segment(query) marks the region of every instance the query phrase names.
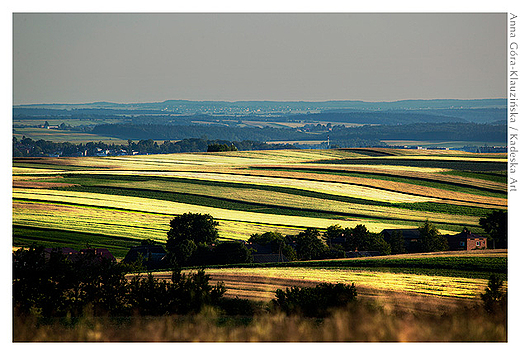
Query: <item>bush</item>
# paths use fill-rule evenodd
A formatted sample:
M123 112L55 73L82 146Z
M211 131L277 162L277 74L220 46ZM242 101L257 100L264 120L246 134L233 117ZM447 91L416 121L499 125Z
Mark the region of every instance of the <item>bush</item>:
M315 287L295 287L287 288L285 292L279 288L276 292L276 298L273 300L274 306L289 315L296 314L300 314L306 317L318 317L322 318L328 316L334 308L343 307L349 303L355 301L357 296L357 291L354 285L324 283L320 283Z
M27 250L22 248L13 254L13 304L16 315L31 315L41 318L72 316L77 317L84 315L87 310L94 316L106 315L123 316L135 313L143 315L156 315L197 313L205 306L217 306L225 291L221 282L215 286L209 285L209 277L201 270L192 274L182 274L178 268L172 272L171 282L156 279L150 274L146 277L137 276L130 282L126 280L125 274L129 271L126 266L98 256L88 251L70 260L58 251L53 251L46 260L43 247L34 246Z
M481 298L484 304L486 311L492 314L501 313L505 313L506 303L507 298L505 293L502 289L503 285L503 281L497 274L492 274L489 279L487 288L486 288L484 293L481 294Z
M197 313L201 310L203 306L214 306L218 304L225 291L225 289L221 283L214 287L209 285L209 278L202 269L195 273L183 274L178 270L174 270L172 273L171 283L165 280L158 280L151 274L144 278L135 277L130 283L129 290L129 303L134 311L136 311L141 315L149 315L156 316L163 315Z
M252 317L255 313L255 311L258 307L251 301L247 299L243 299L236 297L234 298L222 298L219 303L218 306L224 311L226 315L231 316L245 316Z
M76 316L81 314L86 307L90 308L95 315L109 313L123 313L127 307L126 301L126 289L127 283L123 274L127 271L126 267L108 259L100 257L90 249L70 260L58 250L53 250L47 260L44 255L44 249L40 246L32 246L28 249L19 249L13 255L13 304L17 313L26 314L32 313L43 317L71 315Z

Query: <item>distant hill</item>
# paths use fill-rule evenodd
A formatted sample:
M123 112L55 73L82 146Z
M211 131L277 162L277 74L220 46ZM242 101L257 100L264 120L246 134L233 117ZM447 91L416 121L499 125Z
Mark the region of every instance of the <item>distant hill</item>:
M142 103L121 103L101 102L70 104L62 104L58 103L46 104L15 105L14 108L36 108L59 109L100 108L107 109L127 109L131 110L138 109L164 110L170 108L196 108L201 109L213 107L246 108L266 108L282 108L294 110L326 110L343 109L366 110L391 110L422 109L448 109L495 108L505 108L507 104L507 99L471 99L467 100L451 99L437 99L433 100L406 100L386 102L372 102L348 100L323 101L319 102L305 101L202 101L178 100L168 100L160 102Z
M368 124L405 124L418 122L427 123L456 122L471 122L478 123L507 122L507 99L492 99L460 100L444 99L442 100L406 100L390 102L338 101L311 102L305 101L236 101L238 102L172 100L148 103L118 103L102 102L71 104L38 104L13 106L13 118L17 120L54 118L103 120L109 118L121 118L130 120L134 124L146 123L153 124L191 124L191 121L203 121L207 123L218 120L256 120L267 121L317 123L322 122Z

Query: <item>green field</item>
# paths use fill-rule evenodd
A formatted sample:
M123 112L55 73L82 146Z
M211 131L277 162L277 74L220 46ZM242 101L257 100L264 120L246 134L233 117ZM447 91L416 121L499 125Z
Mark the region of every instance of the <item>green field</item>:
M117 138L81 132L73 132L66 130L49 129L30 127L23 127L19 128L14 128L12 136L18 139L22 139L24 136L37 141L41 139L43 140L57 142L67 142L79 144L79 143L96 142L101 141L108 144L110 143L119 144L126 144L128 141ZM49 120L49 125L55 125L69 122L66 120ZM78 120L68 120L74 123L78 124ZM80 124L89 124L89 122L84 122L82 120ZM41 124L45 121L39 121L35 124Z
M172 154L168 155L74 158L27 158L13 160L13 223L15 230L13 247L26 245L32 240L45 241L51 229L58 236L52 242L67 244L73 231L78 233L74 243L89 242L93 245L110 245L113 241L125 237L125 246L149 238L165 242L169 219L186 212L211 214L218 221L221 238L247 240L251 234L274 230L286 234L295 234L308 227L323 229L335 223L347 228L363 224L374 233L389 228L414 228L429 220L445 233L458 233L464 226L481 233L478 219L495 209L507 209L506 156L499 154L475 154L452 151L418 151L391 149L341 149L337 150L302 150Z

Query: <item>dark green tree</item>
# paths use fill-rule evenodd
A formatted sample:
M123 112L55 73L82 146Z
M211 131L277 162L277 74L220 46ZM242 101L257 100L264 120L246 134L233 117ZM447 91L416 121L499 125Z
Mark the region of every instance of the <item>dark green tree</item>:
M263 245L270 245L272 252L281 252L287 259L292 260L296 260L297 256L295 251L292 247L287 244L287 238L278 232L266 232L262 234L253 233L247 242Z
M390 248L391 254L401 254L406 252L402 231L393 231L389 237L385 238L385 241L389 244Z
M126 301L127 293L127 283L125 277L125 266L100 256L89 250L70 259L56 249L46 256L42 247L33 246L27 250L22 248L13 254L13 304L17 314L32 314L44 317L61 317L68 314L73 317L81 315L86 307L90 307L94 315L113 314L123 314L128 306Z
M430 222L427 220L422 226L418 228L421 237L420 240L420 247L421 251L425 252L429 252L444 251L449 249L447 238L445 236L441 235L437 228Z
M480 218L479 223L489 236L495 248L507 248L507 211L496 210L484 217Z
M217 230L218 222L214 220L212 216L208 214L185 213L176 217L170 221L170 229L167 234L167 238L166 248L172 262L180 265L184 265L190 257L200 245L210 245L216 241L219 235Z
M355 228L351 229L346 229L346 238L345 249L348 251L352 251L367 250L368 244L369 234L370 234L365 225L358 224Z
M247 263L251 263L253 259L251 252L242 242L238 241L233 241L231 242L225 242L217 244L213 250L215 263L218 264L228 264Z
M382 254L383 255L387 255L391 254L391 246L384 239L382 235L374 233L369 233L367 246L366 244L367 251L376 251Z
M320 232L315 228L308 228L304 231L295 236L296 248L297 255L299 260L305 260L320 259L323 254L325 250L325 245L320 237Z
M231 142L231 145L215 143L208 145L207 152L219 152L232 151L236 151L238 150Z
M198 313L204 305L208 305L215 306L219 304L225 291L223 284L219 283L215 286L209 285L209 277L203 270L199 270L195 273L184 274L177 270L172 271L171 283L165 280L158 280L151 274L144 278L137 277L131 280L129 284L129 303L134 311L142 315L150 315L155 316L173 314L189 314Z
M484 308L490 313L496 313L500 310L504 312L506 304L506 295L503 289L503 281L497 274L492 274L489 279L485 292L480 295L482 300L484 304Z
M170 247L169 252L175 257L171 259L175 264L184 265L188 265L188 262L199 247L193 240L189 239L182 240L178 240L175 244ZM206 244L201 243L200 246L205 246Z
M332 240L337 238L344 237L345 235L345 229L341 227L342 226L335 224L337 225L332 225L327 228L323 235L325 239L327 244L330 248L331 242Z

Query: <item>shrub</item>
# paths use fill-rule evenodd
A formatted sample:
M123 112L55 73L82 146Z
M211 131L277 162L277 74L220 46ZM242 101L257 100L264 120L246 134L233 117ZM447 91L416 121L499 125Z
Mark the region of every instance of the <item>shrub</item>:
M289 315L296 314L300 314L307 317L325 317L329 315L334 308L343 307L357 298L357 291L354 284L349 285L341 284L321 283L314 287L296 287L286 288L286 291L279 289L275 292L276 298L273 300L274 306Z
M45 317L70 315L75 316L81 314L86 307L90 307L94 315L107 313L123 313L126 308L126 289L127 283L124 277L126 267L106 258L99 257L90 249L72 259L68 258L56 249L51 252L49 257L45 259L43 247L33 245L28 249L19 249L13 255L13 304L17 313L25 314L32 313Z
M481 298L484 304L486 311L493 314L505 311L506 303L506 294L502 289L503 285L503 281L497 274L492 274L489 279L487 288L486 288L484 293L481 294Z
M221 282L214 287L209 284L209 277L201 270L192 274L182 274L179 268L172 272L171 282L156 279L150 274L146 277L136 277L130 282L126 280L125 274L128 270L126 266L98 256L88 251L70 259L57 250L52 252L46 259L43 247L34 246L27 250L22 248L13 254L13 304L16 315L33 315L41 318L73 316L78 317L84 315L87 310L94 316L105 315L119 316L132 314L133 311L143 315L186 314L199 312L203 306L217 306L225 291Z
M245 316L252 317L255 313L257 306L251 301L247 299L243 299L237 297L233 298L222 298L219 303L218 306L224 311L226 315L231 316Z
M130 283L129 290L129 303L133 309L142 315L151 315L155 316L173 314L185 314L192 313L194 314L199 313L203 306L214 306L218 304L225 291L225 289L221 283L213 287L209 285L209 278L202 269L195 273L183 274L177 269L172 272L171 282L164 280L158 280L151 274L144 278L135 277Z

